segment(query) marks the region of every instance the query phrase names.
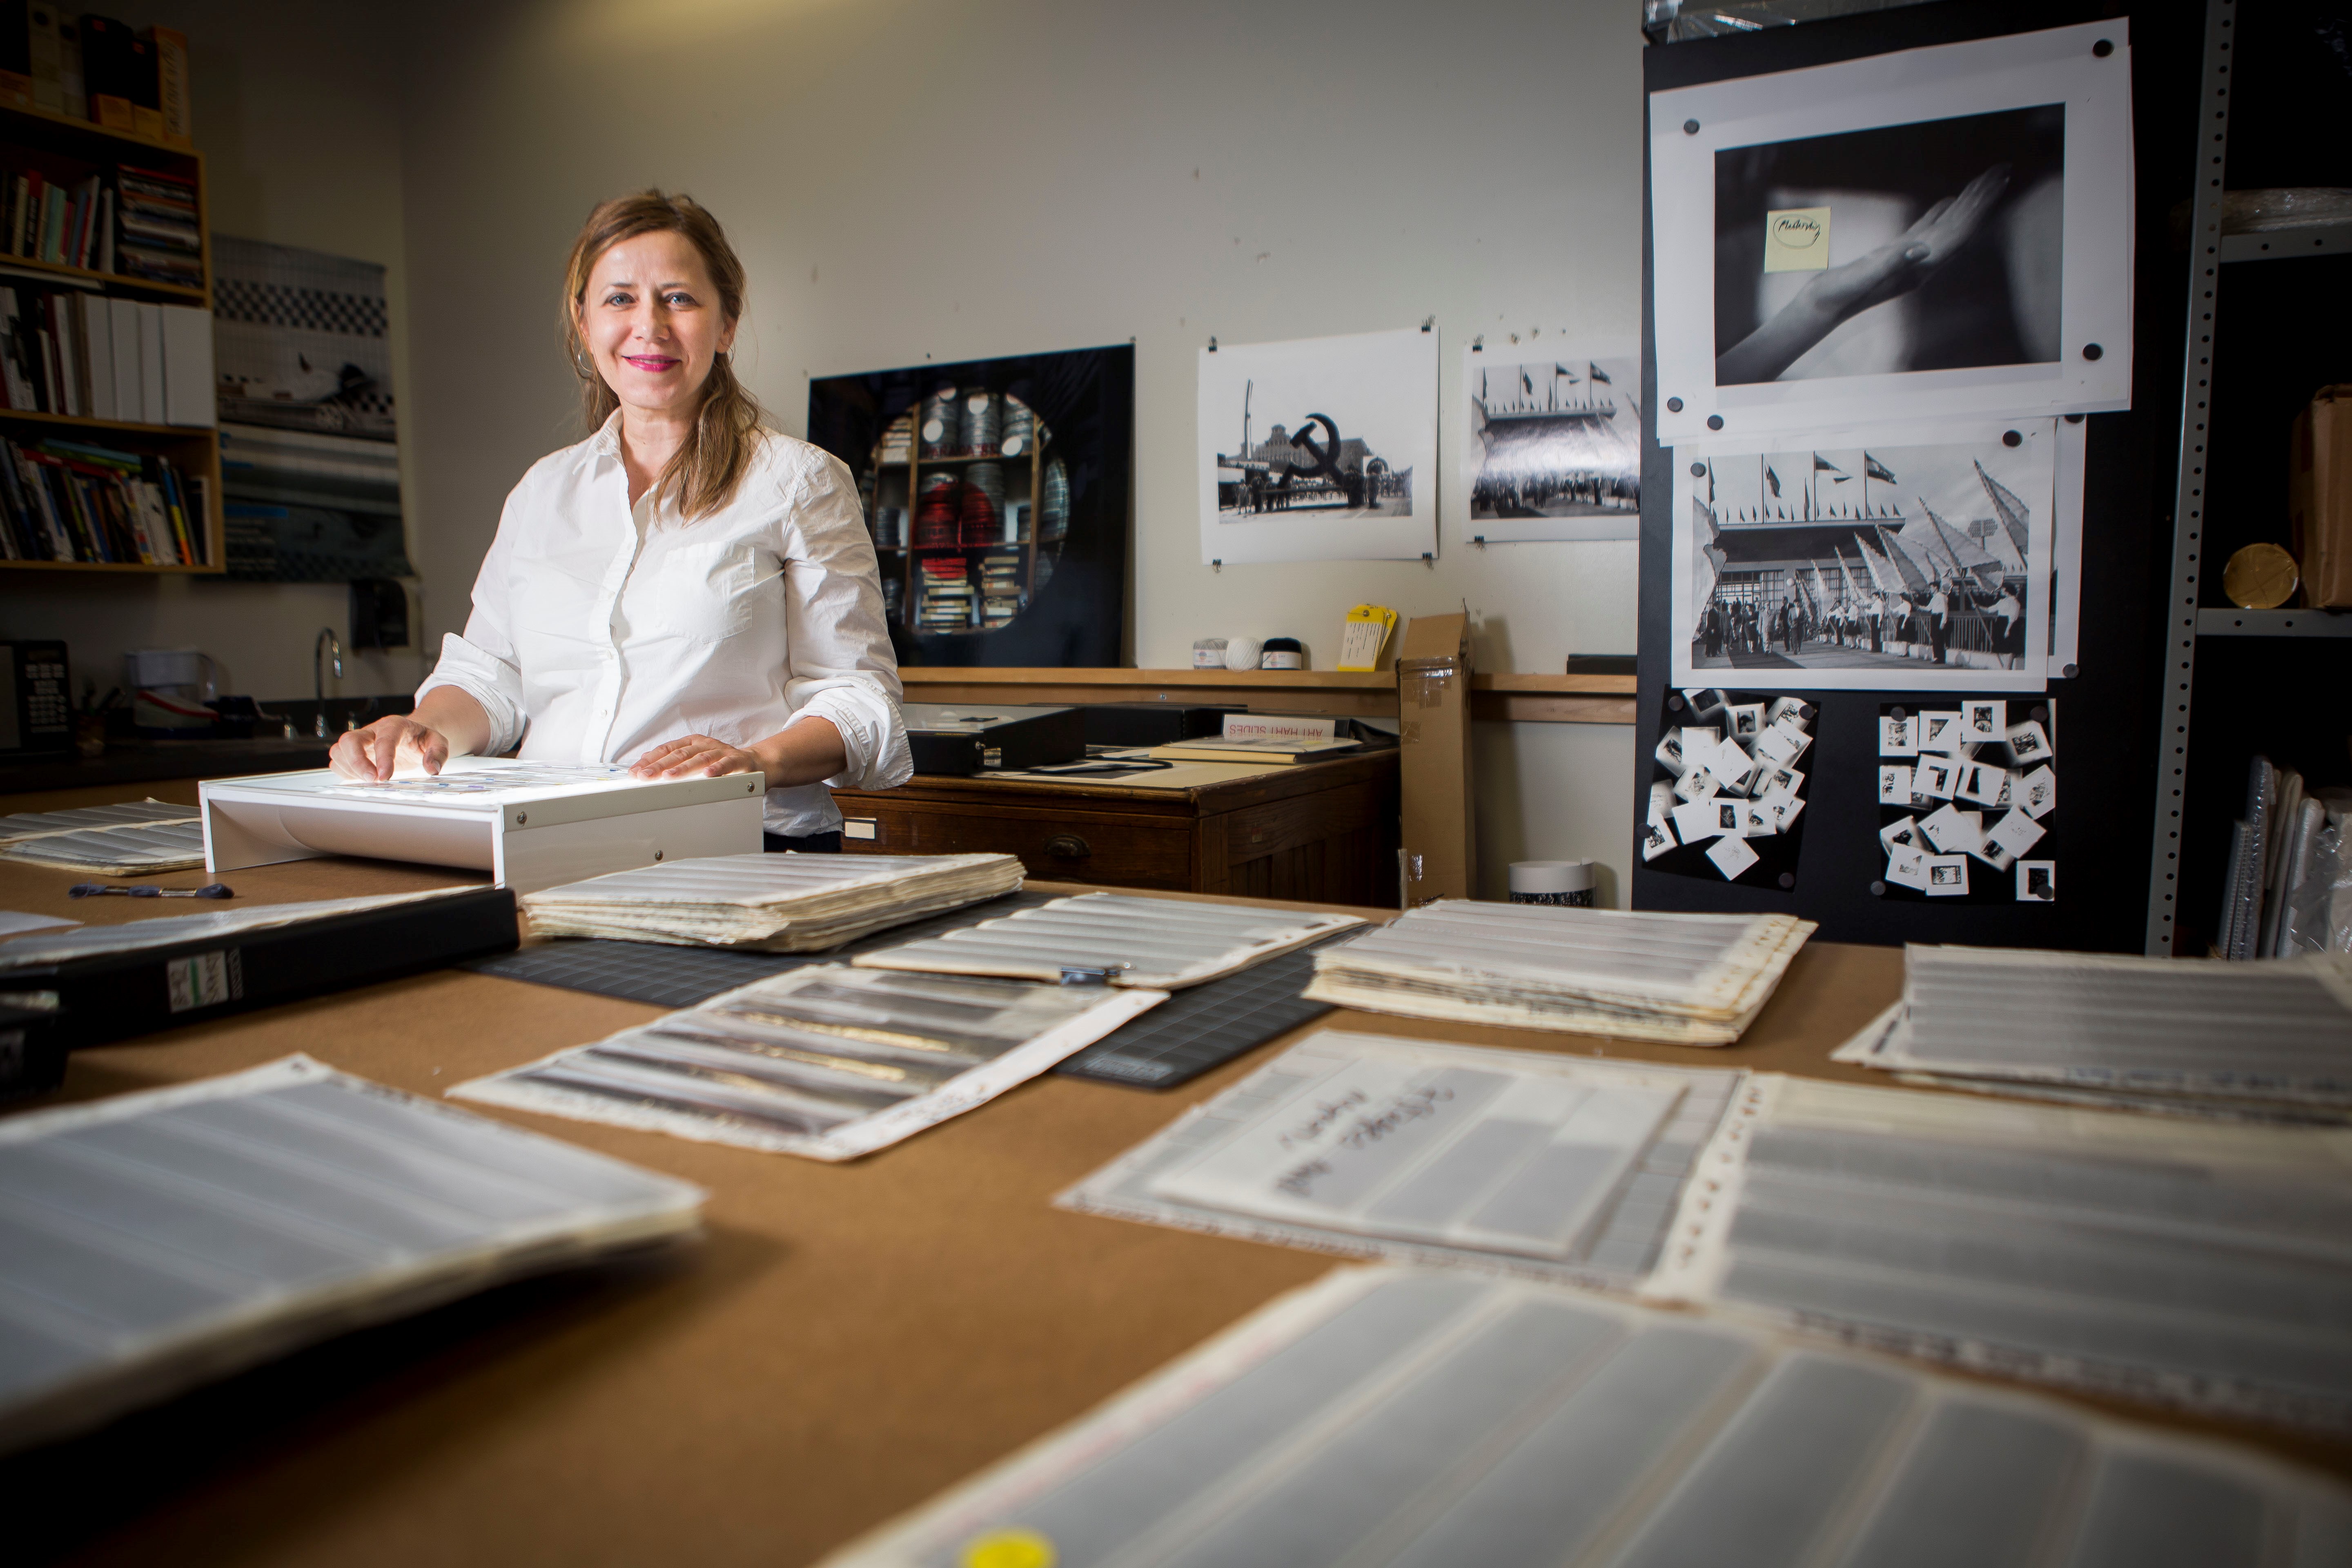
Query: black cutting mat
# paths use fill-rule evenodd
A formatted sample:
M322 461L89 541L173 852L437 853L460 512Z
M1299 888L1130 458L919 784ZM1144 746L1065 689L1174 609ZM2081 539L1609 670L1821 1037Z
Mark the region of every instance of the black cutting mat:
M1362 934L1359 926L1228 976L1173 993L1168 1000L1056 1066L1055 1072L1121 1086L1158 1089L1176 1087L1328 1012L1334 1005L1304 998L1300 994L1311 979L1316 952Z
M673 1008L689 1008L721 993L802 966L843 962L859 953L888 948L1040 906L1061 895L1022 891L885 931L821 953L788 953L735 951L599 939L559 939L457 964L473 972Z

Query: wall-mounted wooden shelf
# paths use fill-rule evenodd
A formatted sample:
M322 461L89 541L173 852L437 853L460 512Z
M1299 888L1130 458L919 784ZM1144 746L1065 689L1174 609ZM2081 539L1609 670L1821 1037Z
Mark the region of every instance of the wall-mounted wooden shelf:
M1156 700L1211 704L1245 704L1255 712L1302 712L1393 720L1398 714L1394 670L1370 672L1257 670L909 667L899 671L909 700L944 702L1064 703ZM1473 714L1477 719L1510 721L1633 723L1635 677L1616 675L1473 674Z
M212 301L208 196L203 155L193 149L37 109L0 104L0 163L14 169L33 168L55 184L79 184L94 175L107 179L122 164L189 181L194 187L197 231L204 238L199 262L203 282L192 285L134 277L0 253L0 287L78 290L146 302L209 309ZM0 433L20 441L82 438L128 452L163 457L187 480L202 480L205 516L191 520L201 531L206 563L200 565L67 561L0 560L0 570L45 570L124 574L220 574L225 569L226 548L218 433L214 427L154 425L0 407Z

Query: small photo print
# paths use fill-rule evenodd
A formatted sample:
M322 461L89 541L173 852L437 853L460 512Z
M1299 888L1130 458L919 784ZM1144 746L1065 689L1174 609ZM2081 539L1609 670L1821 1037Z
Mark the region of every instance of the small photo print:
M1758 862L1759 856L1743 837L1727 837L1718 839L1706 852L1706 858L1715 864L1727 880L1734 880Z
M1915 788L1916 793L1932 799L1950 800L1956 793L1959 766L1958 763L1924 754L1915 770Z
M1980 762L1969 762L1961 764L1959 781L1956 793L1958 796L1987 805L1998 805L2006 786L2007 771L1996 765Z
M1675 808L1671 817L1675 835L1681 844L1695 844L1717 836L1727 830L1723 819L1725 812L1733 808L1717 805L1714 800L1688 804ZM1735 816L1732 830L1737 831Z
M2025 774L2018 788L2016 805L2037 820L2054 809L2054 770L2046 763Z
M1919 748L1921 752L1957 755L1964 738L1960 726L1960 714L1956 710L1936 710L1920 713Z
M1885 879L1886 882L1925 892L1928 889L1927 853L1924 847L1903 847L1891 854Z
M1982 838L1982 816L1980 812L1962 812L1948 805L1920 820L1920 829L1930 843L1942 854L1961 854L1974 851L1980 846Z
M2011 727L2004 737L2014 759L2020 765L2047 761L2053 754L2051 744L2041 724L2031 720Z
M1654 859L1677 847L1671 827L1665 824L1653 823L1646 826L1642 842L1642 851L1645 862Z
M2011 810L1983 836L1987 844L2011 857L2022 855L2044 836L2045 829L2022 810Z
M1895 822L1882 826L1879 834L1885 852L1891 856L1903 849L1916 847L1919 845L1918 827L1916 818L1906 816Z
M1962 740L1970 743L1996 742L2004 741L2007 731L2006 701L2002 700L1979 700L1966 702L1962 709Z
M1969 876L1967 857L1959 855L1928 856L1926 860L1927 893L1932 897L1966 896L1969 891Z
M1702 801L1717 794L1719 787L1709 770L1705 765L1690 766L1674 784L1674 795L1686 801Z
M1880 731L1879 755L1884 756L1916 756L1919 750L1919 718L1916 714L1901 719L1883 717L1879 720Z
M1914 784L1914 768L1908 765L1883 765L1878 770L1879 778L1878 799L1881 805L1908 805L1913 799Z
M2019 901L2054 902L2054 860L2019 860L2015 867L2016 898Z
M1763 704L1746 704L1728 708L1732 734L1743 741L1753 741L1763 727Z
M1768 726L1790 724L1801 732L1806 730L1816 711L1813 705L1802 700L1790 697L1776 698L1765 706L1765 721Z
M1676 780L1685 773L1687 766L1679 738L1679 731L1670 730L1662 737L1654 752L1654 760Z

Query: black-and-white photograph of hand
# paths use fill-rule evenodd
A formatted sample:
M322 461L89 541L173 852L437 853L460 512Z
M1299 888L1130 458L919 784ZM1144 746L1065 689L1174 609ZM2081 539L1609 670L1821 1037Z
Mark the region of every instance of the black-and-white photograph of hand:
M2058 357L2064 108L2052 105L1723 151L1717 155L1716 377L1718 386L1884 373L2043 363ZM1776 219L1802 223L1811 253L1791 259L1772 255Z

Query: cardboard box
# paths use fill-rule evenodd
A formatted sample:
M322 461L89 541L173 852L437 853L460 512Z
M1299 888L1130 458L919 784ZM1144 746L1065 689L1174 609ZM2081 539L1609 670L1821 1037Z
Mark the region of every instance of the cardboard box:
M1399 683L1401 809L1404 907L1411 909L1440 899L1470 897L1475 865L1470 705L1471 660L1466 614L1416 617L1409 623L1395 662Z
M2293 550L2301 570L2306 604L2315 606L2352 606L2352 384L2325 386L2297 418L2294 430L2289 497Z

